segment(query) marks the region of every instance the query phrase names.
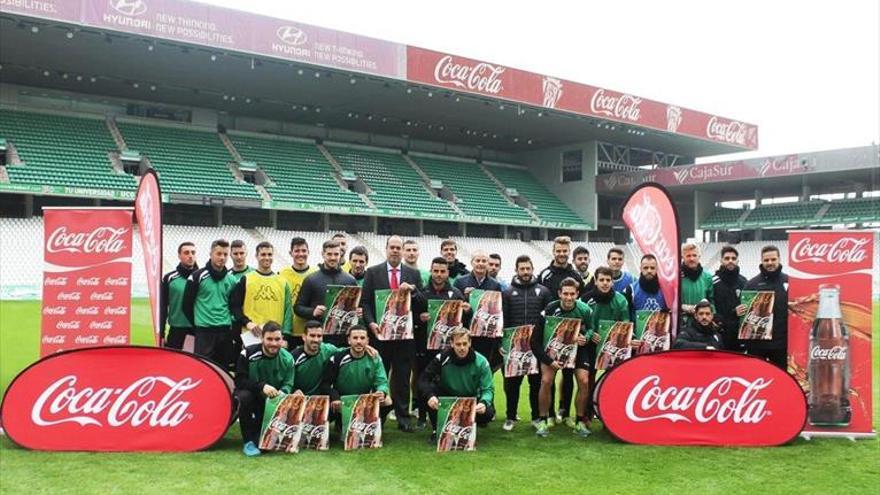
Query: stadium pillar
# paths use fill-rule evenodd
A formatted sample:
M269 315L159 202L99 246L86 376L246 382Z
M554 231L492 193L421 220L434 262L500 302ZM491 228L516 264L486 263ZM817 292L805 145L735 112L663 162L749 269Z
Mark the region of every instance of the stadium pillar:
M214 214L214 223L216 227L223 227L223 213L222 206L216 205L213 212Z
M424 220L418 218L417 223L418 234L420 237L424 236Z
M92 201L92 205L95 207L100 207L101 205L101 200L99 199L95 199Z
M805 184L802 185L802 190L801 194L800 201L805 202L809 200L809 197L811 193L811 189L809 185Z
M34 195L24 195L25 200L24 203L24 218L33 218L34 200Z
M467 236L467 224L464 222L460 222L459 225L460 234L463 238Z
M508 226L506 225L501 225L501 236L503 239L507 239L508 237Z
M322 229L322 231L327 232L329 231L330 227L330 220L328 212L321 215Z
M378 217L376 216L372 216L370 220L371 222L371 229L372 233L377 234L378 234Z
M278 211L274 209L270 209L269 212L270 223L273 229L277 229L278 227Z
M548 229L546 228L540 228L539 231L539 238L542 240L550 240L548 234Z

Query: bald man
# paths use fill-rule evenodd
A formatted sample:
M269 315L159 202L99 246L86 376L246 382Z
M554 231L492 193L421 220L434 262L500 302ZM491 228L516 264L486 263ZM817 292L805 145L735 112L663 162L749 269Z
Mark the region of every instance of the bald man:
M377 336L382 315L376 313L375 296L377 290L388 289L398 289L404 291L420 291L423 287L420 272L403 264L403 241L399 236L393 235L386 241L386 260L367 269L364 279L362 294L363 318L370 330L371 344L378 349L387 374L391 375L391 394L399 429L406 432L414 431L413 421L409 411L410 397L410 379L415 352L414 339L390 341L379 341Z

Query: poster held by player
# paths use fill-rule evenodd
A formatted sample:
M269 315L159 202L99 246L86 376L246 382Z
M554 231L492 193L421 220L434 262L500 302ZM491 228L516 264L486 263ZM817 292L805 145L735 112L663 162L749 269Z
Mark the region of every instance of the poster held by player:
M501 350L504 361L504 377L510 377L523 376L538 373L538 361L531 349L530 342L531 336L534 329L534 325L523 325L518 327L506 328L503 331L502 344Z
M633 322L623 322L600 320L598 330L600 338L596 360L595 370L608 370L631 357L631 344L633 333Z
M437 452L464 451L474 451L476 444L476 410L477 402L475 397L438 397L439 404L438 409L438 419Z
M576 318L568 318L549 316L545 318L544 334L545 352L550 359L562 363L562 367L574 369L577 351L577 337L581 331L581 320Z
M330 405L329 396L325 395L307 396L301 423L301 432L299 448L303 449L320 450L328 450L329 444L329 413Z
M265 406L259 445L260 450L273 451L279 451L289 453L298 453L302 430L301 426L306 400L305 396L301 394L283 394L272 398L267 398Z
M327 310L325 313L324 324L324 335L345 335L349 328L357 324L358 320L357 310L360 303L361 293L361 287L355 286L350 286L328 285L325 298Z
M429 318L428 323L428 332L427 349L432 350L443 351L450 348L449 335L453 329L462 326L463 301L459 300L428 300L428 307Z
M377 315L381 315L379 325L378 338L382 341L413 339L413 325L411 309L411 292L397 289L383 289L375 291L375 305Z
M344 450L382 448L382 427L380 413L380 407L384 394L378 393L341 396L342 411Z
M475 289L469 294L469 302L474 312L474 314L471 320L470 331L472 337L489 337L494 338L501 337L503 328L502 295L500 291L494 291Z
M633 335L633 339L642 341L636 353L639 355L669 350L670 346L670 326L671 320L669 312L652 310L638 310L636 313L636 320Z
M741 302L747 309L746 313L741 317L738 338L741 340L772 340L773 336L773 310L775 295L774 291L757 291L743 290L741 293Z

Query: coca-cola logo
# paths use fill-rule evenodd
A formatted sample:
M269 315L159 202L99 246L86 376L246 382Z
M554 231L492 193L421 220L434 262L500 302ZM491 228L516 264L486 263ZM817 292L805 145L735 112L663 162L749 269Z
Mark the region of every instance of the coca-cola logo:
M104 285L109 286L127 286L129 283L129 277L109 277L104 280Z
M721 120L716 116L712 116L707 124L706 130L706 134L708 138L732 144L736 144L742 146L748 146L747 137L749 126L739 121L731 121L725 122Z
M643 99L625 93L615 96L606 94L605 89L598 89L593 95L590 102L591 112L595 114L604 115L612 118L638 122L641 116L639 107Z
M76 284L78 286L96 286L100 284L100 277L78 277Z
M547 108L555 108L562 95L563 89L562 81L556 78L545 76L542 81L543 97L543 106Z
M667 131L671 132L676 133L682 121L682 111L680 107L672 105L668 105L666 115L667 113Z
M228 426L232 409L230 390L221 374L207 363L189 354L158 348L122 346L89 348L55 354L43 359L22 372L7 389L0 412L6 433L17 443L27 448L42 450L139 451L191 451L206 448L222 437Z
M463 89L497 95L503 90L502 75L507 68L483 62L479 62L472 65L464 63L456 63L451 55L445 55L435 64L434 75L435 81L442 84L450 84Z
M126 247L124 235L130 230L124 227L117 228L107 227L99 227L89 232L68 232L67 226L62 226L55 229L48 237L46 244L46 250L50 253L58 253L62 252L86 254L116 254L122 252Z
M50 276L46 276L44 280L44 286L65 286L67 283L67 277L60 276L56 277Z
M111 301L113 298L113 292L105 291L107 292L92 293L89 298L92 301Z
M105 345L123 345L128 343L128 338L124 335L118 335L114 336L104 336L102 343Z
M846 359L847 357L848 348L843 346L833 346L828 348L824 348L818 345L813 345L810 349L810 360L837 360L842 361Z
M76 308L75 314L79 316L80 315L89 315L93 316L99 314L99 308L96 306L90 306L88 307L84 306L80 306Z
M813 241L813 237L802 237L791 248L790 256L792 262L815 262L837 264L851 264L862 263L867 259L870 237L841 237L824 241Z
M666 445L739 445L748 446L777 445L788 442L799 433L806 419L806 400L803 392L795 380L784 371L760 359L733 353L714 351L671 351L639 356L625 361L606 374L599 386L598 393L599 412L606 427L617 438L632 443Z
M81 292L60 292L56 297L57 300L62 301L77 301L81 300Z
M161 281L162 248L161 235L162 228L161 215L161 199L157 175L151 172L145 175L141 181L135 201L137 222L139 226L141 244L144 252L144 259L151 306L151 313L154 329L154 337L156 344L160 345L161 333L159 327L160 323L159 306L158 300ZM106 285L127 286L129 282L129 277L121 277L114 279L107 278Z
M139 16L147 12L147 6L144 0L110 0L110 6L119 13L129 16Z
M641 191L641 201L637 201L631 208L625 209L625 214L629 220L629 225L633 232L635 238L645 252L650 252L657 257L660 275L663 280L673 280L677 275L678 268L675 253L676 247L670 244L669 239L663 235L664 225L664 219L651 198L651 195Z
M67 306L45 306L42 311L42 315L49 315L62 316L66 314L67 310Z

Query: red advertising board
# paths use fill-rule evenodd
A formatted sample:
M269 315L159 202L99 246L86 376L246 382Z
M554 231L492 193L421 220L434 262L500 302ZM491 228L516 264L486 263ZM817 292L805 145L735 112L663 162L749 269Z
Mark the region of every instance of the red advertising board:
M809 399L810 408L805 434L817 436L860 436L873 434L872 419L872 268L876 258L875 233L868 231L813 231L789 231L789 291L790 315L788 321L788 342L789 370L800 382Z
M129 346L109 346L61 352L42 359L19 374L9 386L3 399L0 415L6 434L21 447L38 450L67 451L193 451L209 447L223 436L229 424L232 411L232 398L223 373L206 361L185 352L160 348Z
M643 253L652 254L657 258L658 266L657 273L664 298L671 311L672 322L671 327L674 336L677 329L680 277L679 227L677 211L667 191L658 185L649 183L640 186L631 193L624 206L623 219Z
M757 149L758 141L757 126L627 94L490 63L415 47L408 45L406 54L407 78L411 82L446 88L457 91L477 94L619 122L737 146L746 149Z
M132 213L130 208L44 208L44 270L42 304L41 356L64 350L101 345L129 343L130 335L132 232Z
M162 218L161 197L158 176L154 170L150 169L141 178L135 201L135 214L137 221L144 260L155 342L157 346L161 345L162 333L160 311L161 311L159 298L162 280Z
M604 425L612 435L625 442L652 445L771 446L784 444L794 439L802 429L806 415L805 397L797 382L785 372L761 359L736 353L717 351L684 350L642 355L623 362L604 375L597 388L597 408Z

